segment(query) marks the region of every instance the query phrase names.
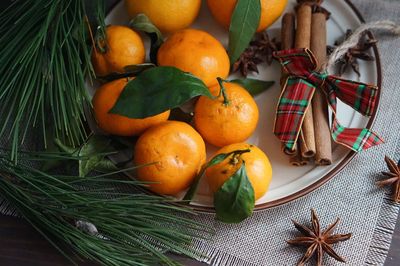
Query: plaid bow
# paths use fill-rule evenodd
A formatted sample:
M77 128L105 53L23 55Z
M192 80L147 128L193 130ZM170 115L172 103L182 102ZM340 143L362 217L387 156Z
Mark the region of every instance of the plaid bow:
M322 89L327 98L328 103L333 112L331 130L331 134L334 141L351 149L357 152L367 149L375 145L383 143L382 139L373 132L365 128L347 128L339 124L336 117L337 98L353 108L360 113L366 116L370 116L374 112L378 89L376 86L369 85L357 82L346 80L323 73L316 72L316 60L311 51L307 49L293 49L275 52L274 56L281 64L284 70L289 76L286 81L280 97L277 109L275 121L274 133L285 145L288 149L292 150L296 143L299 135L304 118L304 115L309 107L316 88Z

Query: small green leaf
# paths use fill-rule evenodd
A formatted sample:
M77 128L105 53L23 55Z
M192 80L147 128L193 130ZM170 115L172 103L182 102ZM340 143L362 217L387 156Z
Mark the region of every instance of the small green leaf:
M104 82L109 82L118 79L130 77L133 77L150 68L155 67L155 65L151 63L142 63L144 64L130 65L124 67L125 72L121 73L112 73L106 76L98 77L96 78Z
M245 49L247 48L257 29L260 21L261 11L261 7L260 0L238 0L236 6L232 15L230 24L229 33L229 43L228 52L231 64L235 63Z
M274 85L275 81L266 81L254 79L247 78L243 79L237 79L229 81L240 85L244 87L252 96L256 96L267 90L269 88Z
M239 223L251 215L254 209L255 201L254 191L246 173L245 163L243 162L242 166L239 169L232 177L230 177L214 195L214 204L216 211L217 219L223 222L228 223Z
M64 164L78 163L79 175L80 177L84 177L88 175L91 171L108 172L117 171L118 167L106 156L116 152L117 150L113 147L114 143L112 139L108 137L104 136L96 135L91 135L87 140L81 147L77 148L72 148L64 144L57 138L53 141L58 148L58 150L69 155L71 159L67 160L49 160L49 163L45 163L43 167L44 169L49 170Z
M193 198L196 192L200 181L204 174L207 169L208 168L221 162L227 158L230 154L219 154L214 157L204 166L202 168L198 175L195 178L192 184L187 192L184 197L183 200L187 201L191 201Z
M157 53L159 48L163 43L163 37L160 31L159 30L151 21L145 14L138 14L136 17L131 20L129 24L134 30L141 31L145 32L149 36L151 40L150 57L151 62L155 63L156 65L157 59Z
M104 173L108 173L118 171L118 167L109 159L108 158L104 158L99 161L98 162L95 166L93 170L94 170L98 172Z
M245 150L236 150L232 152L219 154L213 157L208 163L204 165L199 173L195 178L192 184L187 192L184 197L183 200L188 201L190 202L193 198L197 190L199 183L205 172L208 168L220 163L230 156L232 156L239 155L245 153L250 152L250 148Z
M210 167L211 167L215 165L220 163L233 154L232 152L230 153L225 153L219 154L213 157L207 164L207 168Z
M115 105L109 112L121 115L131 118L144 118L158 114L177 107L191 99L197 96L203 95L211 98L213 97L204 83L199 79L191 74L182 71L174 67L154 67L143 72L133 80L129 81L119 97Z
M79 176L84 177L92 171L97 170L97 168L101 169L101 173L107 168L113 171L118 169L108 158L106 158L106 153L110 153L113 152L111 145L111 140L105 136L96 135L92 135L84 145L79 149L78 157L80 157L79 164ZM114 165L114 168L111 167L111 165Z

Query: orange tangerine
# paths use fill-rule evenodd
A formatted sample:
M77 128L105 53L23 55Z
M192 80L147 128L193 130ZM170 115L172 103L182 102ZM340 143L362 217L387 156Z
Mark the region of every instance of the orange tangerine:
M152 127L142 134L135 145L134 154L134 161L135 165L152 164L147 166L137 169L137 176L139 180L150 182L149 189L154 192L161 194L174 195L183 190L189 187L193 180L200 170L206 159L206 150L204 141L198 133L189 125L183 122L173 121L168 121Z

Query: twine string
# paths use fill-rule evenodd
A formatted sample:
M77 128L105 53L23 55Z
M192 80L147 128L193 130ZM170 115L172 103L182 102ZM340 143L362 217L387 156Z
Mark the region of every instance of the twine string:
M342 58L348 51L350 49L357 45L364 32L370 30L385 30L390 32L394 35L400 36L400 26L395 23L395 22L387 20L378 21L364 24L363 24L353 32L353 34L343 42L343 43L336 47L330 56L327 61L322 67L323 70L329 73L333 73L331 71L340 58Z

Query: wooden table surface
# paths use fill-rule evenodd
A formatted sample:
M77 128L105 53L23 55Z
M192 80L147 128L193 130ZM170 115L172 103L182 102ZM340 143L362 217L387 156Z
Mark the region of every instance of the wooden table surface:
M72 264L61 255L37 233L22 219L1 215L0 216L0 265L5 266L53 266L70 265ZM391 247L386 261L385 266L395 266L400 265L400 220L398 220L396 229ZM206 265L189 259L178 257L174 257L184 265L193 266L201 266ZM90 263L83 263L83 262L78 265L93 265Z

